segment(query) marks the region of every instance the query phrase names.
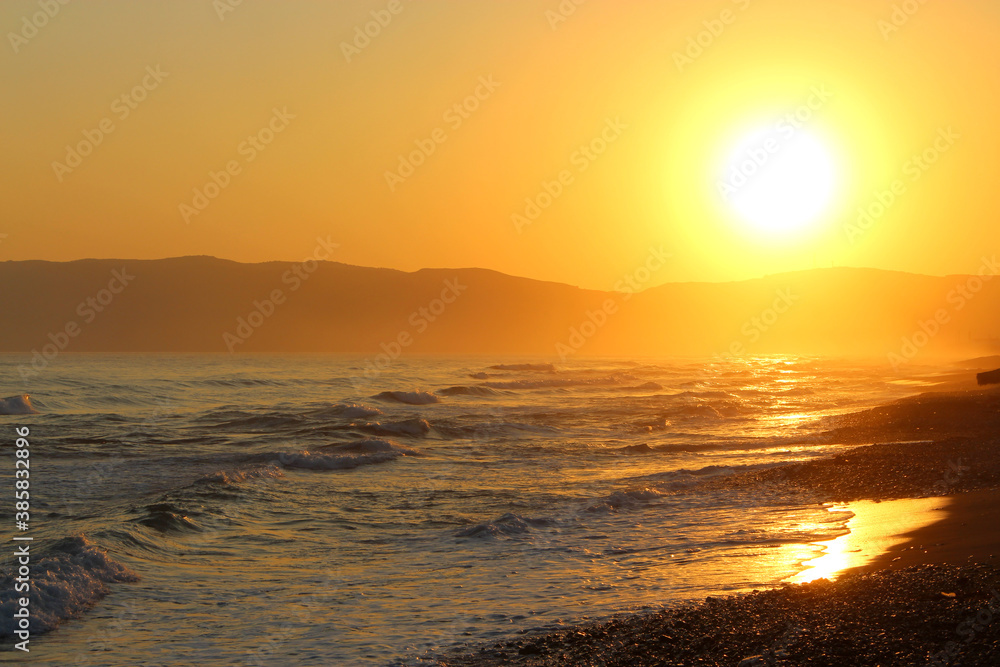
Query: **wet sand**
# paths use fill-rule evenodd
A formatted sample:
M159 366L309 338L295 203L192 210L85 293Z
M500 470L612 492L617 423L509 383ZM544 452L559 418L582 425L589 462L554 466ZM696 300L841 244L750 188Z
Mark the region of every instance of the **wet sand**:
M733 476L708 484L737 491L778 490L828 502L877 501L905 498L930 498L920 506L923 527L899 534L899 510L860 512L856 531L883 545L864 565L828 571L830 578L726 597L646 615L632 615L487 646L471 647L438 657L438 664L450 667L582 665L594 667L812 665L835 667L889 665L1000 665L1000 430L1000 390L926 394L843 418L827 433L838 442L884 443L855 448L836 457Z
M884 557L889 550L908 543L908 534L939 523L944 517L942 510L950 505L950 498L933 497L918 499L902 499L882 502L872 501L859 501L846 505L829 507L831 513L849 513L853 515L846 525L849 532L831 540L816 543L824 549L823 555L803 563L806 569L784 580L790 583L806 583L821 578L836 579L849 569L869 568Z
M933 563L965 564L971 561L1000 566L1000 491L991 490L960 494L950 497L939 521L906 534L906 542L890 547L870 564L857 569L863 572L869 572L881 569L900 569L912 566Z

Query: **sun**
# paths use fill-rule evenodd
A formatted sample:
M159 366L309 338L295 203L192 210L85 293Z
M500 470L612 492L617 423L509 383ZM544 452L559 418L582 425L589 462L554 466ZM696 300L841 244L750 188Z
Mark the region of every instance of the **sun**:
M806 228L829 210L837 185L837 172L833 154L819 138L804 129L782 122L775 126L762 128L748 134L733 148L724 161L723 171L718 180L717 189L724 204L745 222L762 231L784 233Z

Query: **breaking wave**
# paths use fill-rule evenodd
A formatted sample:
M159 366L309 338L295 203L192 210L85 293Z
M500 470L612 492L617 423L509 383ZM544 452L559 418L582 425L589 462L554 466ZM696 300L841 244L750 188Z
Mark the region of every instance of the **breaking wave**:
M125 565L114 560L107 551L98 547L84 536L80 535L63 539L54 544L47 554L32 563L30 577L30 612L29 629L32 634L49 632L68 619L75 618L92 607L110 592L110 583L139 581L139 577ZM24 593L15 591L14 573L0 577L0 637L13 637L16 629L13 615L17 604L16 598L23 597Z
M337 470L352 469L361 466L388 462L404 456L422 456L419 450L381 439L369 439L361 441L324 446L314 451L305 450L297 452L282 452L277 455L277 459L284 468L297 468L315 470Z

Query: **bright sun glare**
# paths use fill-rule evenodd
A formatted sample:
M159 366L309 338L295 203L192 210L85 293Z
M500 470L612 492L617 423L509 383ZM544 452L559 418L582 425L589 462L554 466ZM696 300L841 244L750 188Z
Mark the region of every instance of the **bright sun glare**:
M718 187L722 200L743 220L760 230L770 232L787 232L807 226L826 212L833 198L837 180L833 158L829 150L816 136L787 124L766 128L747 135L728 155Z

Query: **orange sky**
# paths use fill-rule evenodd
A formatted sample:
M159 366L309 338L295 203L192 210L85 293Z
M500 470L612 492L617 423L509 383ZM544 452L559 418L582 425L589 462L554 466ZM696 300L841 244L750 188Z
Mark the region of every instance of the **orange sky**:
M4 155L0 170L0 259L152 258L203 253L241 261L298 260L310 252L318 235L339 242L339 262L404 269L481 266L520 275L608 290L660 247L672 256L650 283L693 280L726 281L834 263L936 274L971 272L1000 245L997 217L1000 86L1000 5L990 0L926 2L763 0L590 2L463 1L279 2L220 0L70 2L39 0L0 3L5 45L0 61ZM766 233L743 221L718 198L718 175L742 137L803 108L817 89L828 92L803 125L826 145L837 167L836 197L817 219L793 233ZM859 207L868 207L896 181L899 195L867 229L850 231ZM533 214L525 199L548 204L529 225L512 216ZM936 162L916 171L911 158L927 149ZM411 174L399 160L423 146ZM894 4L917 9L891 24ZM938 136L952 136L946 151L933 151ZM68 145L88 154L67 156Z

